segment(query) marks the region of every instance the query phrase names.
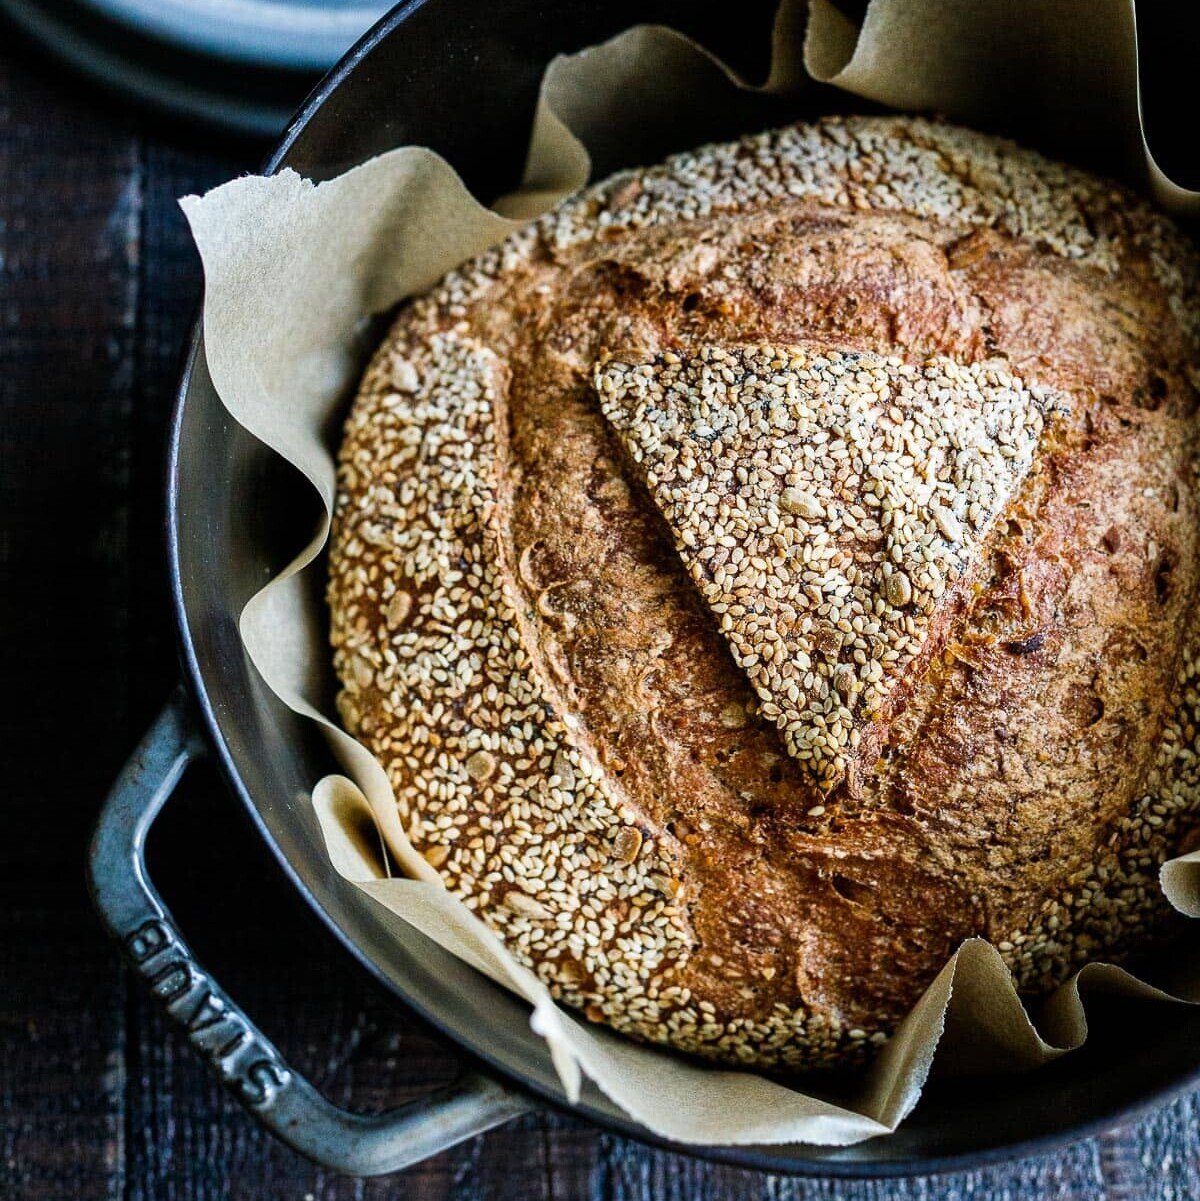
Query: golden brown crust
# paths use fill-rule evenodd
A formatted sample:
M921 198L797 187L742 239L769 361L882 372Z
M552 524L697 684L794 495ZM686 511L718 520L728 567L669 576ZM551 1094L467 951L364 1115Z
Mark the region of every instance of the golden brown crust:
M820 122L701 151L597 185L454 275L404 311L365 376L343 445L329 588L343 719L387 767L415 846L563 999L634 1035L735 1062L807 1068L845 1061L889 1032L966 935L992 937L1027 990L1045 990L1088 957L1134 951L1165 919L1156 866L1187 843L1200 815L1193 607L1197 586L1192 315L1195 255L1162 217L1114 187L979 135L922 121L878 118ZM671 437L705 434L695 405L716 354L733 356L728 411L750 412L739 381L756 371L817 413L843 373L875 374L905 402L867 405L871 430L906 442L919 469L958 439L1018 448L931 471L945 512L898 477L910 524L882 529L870 453L853 471L779 477L788 499L744 475L742 531L780 533L779 606L735 632L720 607L736 573L702 554L714 526L671 498L678 481L653 423L678 418ZM829 771L802 755L827 684L796 670L798 649L841 685L878 658L886 687L861 713L847 691L848 732ZM828 597L804 590L784 546L821 546L833 546L821 571L853 571ZM951 569L944 588L882 566L899 543ZM788 654L768 679L751 663L764 630L784 632ZM1022 398L1000 439L963 415L1000 412L1000 395ZM891 630L912 627L921 646L902 666L885 657ZM849 594L863 607L849 638L830 638ZM923 441L910 422L943 414Z

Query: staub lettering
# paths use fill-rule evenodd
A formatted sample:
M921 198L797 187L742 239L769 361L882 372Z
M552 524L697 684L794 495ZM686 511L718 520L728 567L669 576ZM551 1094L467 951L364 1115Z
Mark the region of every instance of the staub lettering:
M125 938L129 957L174 1020L182 1026L194 1047L212 1064L224 1080L231 1081L245 1103L255 1108L269 1105L291 1077L270 1046L256 1036L223 995L213 980L194 962L182 940L165 921L151 919Z

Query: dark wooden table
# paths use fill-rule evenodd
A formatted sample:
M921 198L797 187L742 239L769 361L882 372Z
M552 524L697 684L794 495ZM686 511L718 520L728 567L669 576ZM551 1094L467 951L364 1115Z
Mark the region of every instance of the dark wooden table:
M391 1179L359 1183L325 1174L276 1145L227 1099L122 968L89 909L81 874L87 839L104 789L177 678L160 534L162 450L176 365L199 290L199 268L174 199L254 166L261 149L157 128L39 62L0 29L0 634L4 704L0 852L0 1198L10 1201L422 1198L772 1198L1106 1198L1124 1201L1200 1198L1200 1108L1195 1097L1053 1157L965 1175L862 1185L765 1177L661 1153L556 1116L532 1115ZM294 1061L335 1099L366 1108L393 1103L453 1077L459 1061L368 980L294 901L210 770L199 767L167 814L152 849L157 876L202 957Z

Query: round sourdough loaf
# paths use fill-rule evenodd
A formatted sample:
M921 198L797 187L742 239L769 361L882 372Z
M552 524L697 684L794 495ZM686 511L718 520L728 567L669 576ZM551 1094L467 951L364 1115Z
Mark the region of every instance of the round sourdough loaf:
M405 306L364 376L342 446L329 594L342 719L386 767L410 839L442 878L562 1000L631 1035L731 1062L797 1069L846 1064L884 1040L966 936L991 938L1027 992L1047 991L1089 958L1128 955L1162 934L1171 919L1156 882L1160 863L1190 846L1200 818L1195 342L1197 261L1191 246L1150 206L1114 185L986 136L910 118L849 118L784 128L617 176L573 197Z

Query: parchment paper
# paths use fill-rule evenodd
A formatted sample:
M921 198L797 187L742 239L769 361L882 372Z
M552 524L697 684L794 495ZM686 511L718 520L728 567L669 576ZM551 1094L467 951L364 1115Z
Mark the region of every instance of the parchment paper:
M313 705L330 673L326 631L309 573L325 542L335 487L331 418L358 376L367 318L415 292L587 181L593 149L627 148L629 166L730 133L715 123L752 89L709 53L667 29L639 26L601 46L553 62L544 79L521 189L489 209L470 196L446 162L425 148L398 148L317 187L287 170L271 178L242 178L182 203L205 263L204 341L213 382L233 417L303 472L322 499L326 517L304 553L245 607L241 627L247 651L270 687L289 705L322 725L347 774L314 781L313 800L334 866L364 893L530 1003L532 1028L546 1040L568 1097L577 1098L585 1076L649 1130L680 1142L849 1144L893 1130L915 1104L934 1058L956 1071L1008 1071L1038 1066L1081 1044L1087 1031L1081 995L1096 988L1167 1000L1169 995L1110 965L1090 964L1048 1001L1036 1030L997 951L980 938L965 941L878 1057L852 1103L834 1104L748 1072L714 1069L634 1043L559 1008L532 972L517 963L490 931L445 889L404 835L385 773L377 761ZM1149 156L1140 126L1132 0L874 0L859 31L825 0L812 0L811 10L787 1L777 16L771 73L759 90L800 101L811 79L902 110L935 111L1147 185L1176 212L1200 212L1200 197L1166 181ZM1166 864L1161 882L1173 905L1200 917L1200 853ZM1200 1000L1200 987L1176 995Z

